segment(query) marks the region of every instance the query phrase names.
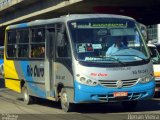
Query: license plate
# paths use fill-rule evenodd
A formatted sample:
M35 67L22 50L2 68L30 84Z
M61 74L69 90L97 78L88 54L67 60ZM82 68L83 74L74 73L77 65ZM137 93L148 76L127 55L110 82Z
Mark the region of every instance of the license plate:
M114 92L114 97L124 97L128 96L128 92Z

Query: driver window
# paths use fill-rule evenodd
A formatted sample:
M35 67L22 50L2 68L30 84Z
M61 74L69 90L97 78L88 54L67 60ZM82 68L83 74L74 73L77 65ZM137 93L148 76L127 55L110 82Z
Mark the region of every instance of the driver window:
M66 31L63 32L59 31L58 30L57 37L57 57L62 57L66 58L71 57L71 53L70 46Z

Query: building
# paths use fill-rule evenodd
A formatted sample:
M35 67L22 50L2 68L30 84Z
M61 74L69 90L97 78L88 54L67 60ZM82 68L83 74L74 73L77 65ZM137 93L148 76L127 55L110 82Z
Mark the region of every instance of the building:
M147 26L147 36L148 40L153 42L156 43L154 42L159 43L160 43L160 24L153 24L155 25L151 25Z

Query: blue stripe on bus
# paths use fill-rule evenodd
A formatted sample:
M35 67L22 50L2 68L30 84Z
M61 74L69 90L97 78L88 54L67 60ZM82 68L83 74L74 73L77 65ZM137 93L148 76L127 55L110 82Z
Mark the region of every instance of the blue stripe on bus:
M141 84L139 83L136 85L131 87L121 88L108 88L100 85L94 86L89 86L78 83L75 79L74 83L75 89L75 95L74 102L77 103L93 102L101 102L101 100L105 101L106 102L111 101L109 100L116 100L116 98L114 99L114 95L113 97L114 92L128 92L128 94L131 94L125 99L128 100L140 100L151 99L153 96L154 95L155 81L153 80L150 82L145 84Z
M27 61L21 61L20 64L23 75L26 81L31 81L31 82L27 82L27 84L30 90L39 97L46 98L46 95L45 90L42 89L35 83L32 83L32 81L34 82L34 79L30 76L27 75L27 67L29 64L29 62Z
M4 60L2 59L0 59L0 65L4 63Z
M27 23L21 23L23 24L19 24L18 23L17 28L23 28L28 26Z

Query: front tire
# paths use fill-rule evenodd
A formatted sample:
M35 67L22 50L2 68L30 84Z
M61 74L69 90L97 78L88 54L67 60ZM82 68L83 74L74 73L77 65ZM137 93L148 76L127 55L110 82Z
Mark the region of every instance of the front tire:
M28 90L26 86L25 85L22 89L23 99L25 104L28 105L32 103L33 101L32 97L30 96Z
M65 88L62 88L61 93L60 99L61 105L61 109L62 107L63 111L68 112L72 111L74 106L73 104L68 101L68 97L67 92Z

